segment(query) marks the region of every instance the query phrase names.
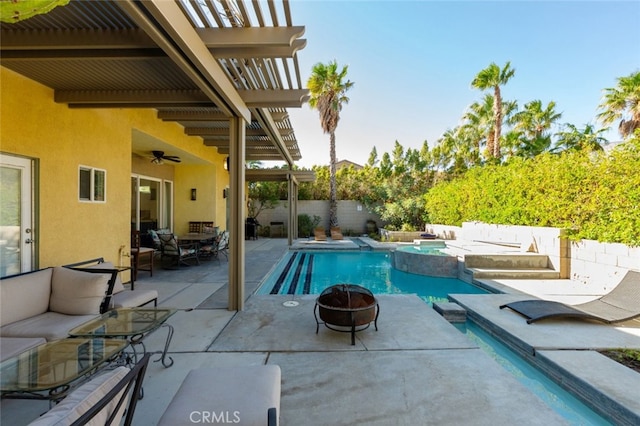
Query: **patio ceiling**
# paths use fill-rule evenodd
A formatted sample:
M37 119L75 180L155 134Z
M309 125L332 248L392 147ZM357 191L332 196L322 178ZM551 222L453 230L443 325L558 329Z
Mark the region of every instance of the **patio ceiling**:
M65 103L71 108L156 108L159 120L178 122L188 135L200 137L205 145L215 147L223 154L229 154L229 117L243 117L246 121L246 160L283 160L290 164L302 157L287 112L288 107L300 107L309 97L302 85L296 52L306 46L306 40L300 39L305 27L293 26L288 0L263 2L238 0L154 0L83 1L72 0L69 4L20 22L0 24L0 61L1 65L53 89L56 102Z

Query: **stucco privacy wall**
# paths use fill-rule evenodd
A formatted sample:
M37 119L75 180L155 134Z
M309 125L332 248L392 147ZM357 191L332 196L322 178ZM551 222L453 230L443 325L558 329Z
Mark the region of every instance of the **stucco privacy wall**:
M339 225L344 234L350 231L353 234L359 235L367 232L366 227L367 220L375 220L379 228L384 223L377 214L368 211L363 204L356 201L346 200L338 200L338 215ZM329 230L329 201L325 200L300 200L298 203L298 214L307 214L312 220L315 214L321 218L319 226L323 226ZM272 222L284 222L286 231L288 224L288 203L285 201L280 201L279 205L274 209L264 210L259 214L257 219L261 225L267 226Z
M121 245L128 251L130 238L132 151L132 129L137 129L211 162L212 166L222 164L222 156L214 149L204 146L199 138L186 136L182 127L175 123L158 121L155 109L69 109L67 105L54 103L52 90L0 66L0 123L0 150L5 153L23 156L39 160L38 197L38 221L39 267L64 264L100 256L119 262ZM78 168L81 165L107 170L106 203L86 203L78 201ZM176 180L174 189L176 193L191 187ZM191 218L176 215L175 222L187 222ZM216 221L225 221L223 217Z

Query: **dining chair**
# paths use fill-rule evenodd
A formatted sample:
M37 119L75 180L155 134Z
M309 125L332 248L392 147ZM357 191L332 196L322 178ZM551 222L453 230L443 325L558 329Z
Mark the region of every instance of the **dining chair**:
M150 272L150 276L153 276L153 264L155 249L147 247L141 247L141 240L140 231L134 230L131 235L131 253L133 266L132 277L132 281L137 280L138 270Z

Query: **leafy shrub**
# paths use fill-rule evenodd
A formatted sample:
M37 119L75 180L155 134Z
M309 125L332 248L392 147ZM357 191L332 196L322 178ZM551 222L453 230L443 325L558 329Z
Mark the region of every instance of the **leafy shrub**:
M478 221L495 224L556 227L567 229L573 239L590 239L605 242L617 242L633 246L640 246L640 148L640 139L634 138L610 153L566 152L560 155L544 154L531 159L515 158L503 165L492 165L470 169L466 174L451 181L438 184L429 190L425 196L426 210L432 223L459 225L466 221Z
M313 234L314 229L320 222L321 218L315 214L313 218L306 214L298 214L298 237L303 238L308 237Z

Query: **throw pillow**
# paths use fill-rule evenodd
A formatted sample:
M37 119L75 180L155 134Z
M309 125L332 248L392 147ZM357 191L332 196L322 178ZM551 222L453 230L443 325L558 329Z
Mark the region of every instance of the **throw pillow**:
M51 295L49 306L50 311L71 315L87 315L100 313L100 306L105 296L108 286L108 280L105 274L97 274L60 267L55 267L52 274Z

